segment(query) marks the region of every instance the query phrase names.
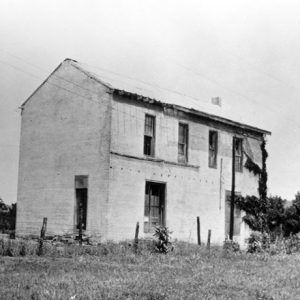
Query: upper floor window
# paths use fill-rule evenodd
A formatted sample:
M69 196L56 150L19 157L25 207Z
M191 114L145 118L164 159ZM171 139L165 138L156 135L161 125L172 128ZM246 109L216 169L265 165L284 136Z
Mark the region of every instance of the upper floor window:
M235 148L235 171L238 172L242 172L243 166L243 156L242 147L243 140L240 138L235 138L235 144L234 142Z
M150 156L154 156L155 140L155 117L151 115L146 114L145 116L144 133L144 154Z
M178 161L181 162L187 162L188 160L188 124L179 123L179 127L178 144Z
M209 131L209 167L212 168L216 168L217 166L217 159L218 141L218 135L217 131Z

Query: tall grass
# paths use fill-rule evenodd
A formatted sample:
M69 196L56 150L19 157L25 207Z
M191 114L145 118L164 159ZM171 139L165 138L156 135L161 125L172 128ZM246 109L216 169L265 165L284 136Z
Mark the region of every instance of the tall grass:
M182 299L296 299L300 292L300 270L298 266L300 261L300 254L271 256L264 253L250 254L225 250L220 247L211 247L210 252L206 248L181 242L175 242L174 251L167 254L158 254L153 251L152 243L141 241L138 254L130 243L107 243L96 246L62 245L51 245L45 249L44 256L38 257L34 251L24 257L0 257L0 299L139 299L151 300ZM10 247L17 247L15 241L10 241ZM35 242L32 249L36 250L39 244ZM60 251L58 257L55 251Z

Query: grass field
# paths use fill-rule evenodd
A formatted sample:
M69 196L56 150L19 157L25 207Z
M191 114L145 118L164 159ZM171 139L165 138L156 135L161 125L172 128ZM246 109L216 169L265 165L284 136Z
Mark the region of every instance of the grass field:
M144 250L139 254L134 254L131 249L120 249L116 251L108 251L101 255L75 255L71 257L46 256L0 257L0 299L150 299L154 300L165 299L300 299L300 254L268 256L263 254L259 255L223 252L221 248L213 248L209 251L192 245L181 245L176 247L174 252L166 255L160 254L154 254Z

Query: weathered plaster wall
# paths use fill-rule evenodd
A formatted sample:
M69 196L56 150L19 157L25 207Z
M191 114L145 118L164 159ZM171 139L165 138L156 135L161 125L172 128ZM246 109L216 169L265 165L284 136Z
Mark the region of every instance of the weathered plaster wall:
M111 154L110 168L109 225L108 238L116 240L133 237L136 222L140 221L142 233L143 231L145 181L156 181L166 183L166 224L173 233L173 237L188 241L196 242L196 217L200 215L202 239L206 239L208 229L212 229L212 242L217 243L224 241L225 233L225 190L231 190L232 142L233 132L218 129L219 137L218 165L216 169L208 168L208 143L209 129L216 129L203 124L197 123L186 118L166 115L160 110L154 110L149 107L141 105L136 106L116 97L117 101L113 101L112 122L112 132L111 151L115 154ZM164 160L166 162L156 162L131 158L123 155L128 155L140 158L145 158L143 153L144 120L145 112L156 116L156 135L155 158ZM189 124L189 157L188 166L177 165L178 121L182 121ZM257 178L251 174L244 168L243 173L236 173L236 191L244 194L257 194ZM236 238L242 242L247 233L247 228L243 225L241 229L241 236ZM222 158L222 173L220 167Z
M75 202L74 175L89 175L87 230L101 236L105 235L106 229L106 208L108 193L109 154L110 132L110 103L111 95L107 94L107 89L72 66L69 61L65 61L62 65L32 97L26 104L22 116L17 212L17 234L39 234L43 217L48 217L47 234L70 232L74 228L75 220Z
M208 228L212 230L212 243L221 243L225 236L225 192L231 190L231 172L232 138L235 132L203 122L197 122L182 114L140 103L132 102L117 96L113 100L106 87L78 70L70 62L65 61L49 80L28 100L22 115L17 220L17 234L39 234L43 217L48 217L48 234L59 234L73 231L75 223L75 204L74 175L89 175L87 232L99 236L104 240L115 240L132 239L137 221L141 224L141 237L143 233L145 181L162 182L166 184L166 225L174 232L172 237L196 243L196 217L200 215L202 240L206 240ZM156 116L155 162L148 159L143 155L143 145L145 112ZM187 166L178 164L178 121L189 124L189 145ZM244 168L243 173L236 173L236 191L243 194L257 194L257 179ZM208 143L209 129L216 129L219 133L218 163L216 169L208 168ZM242 226L241 236L236 238L243 242L248 229Z

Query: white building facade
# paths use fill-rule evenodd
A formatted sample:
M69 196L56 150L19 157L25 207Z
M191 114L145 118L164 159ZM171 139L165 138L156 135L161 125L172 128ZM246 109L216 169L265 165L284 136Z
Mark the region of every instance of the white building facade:
M67 58L29 98L22 106L22 117L17 211L17 235L39 234L43 217L48 217L47 234L62 234L78 231L79 205L83 211L83 227L86 233L104 240L121 240L132 239L136 223L140 223L140 237L151 237L155 225L166 225L173 233L173 238L190 242L197 242L197 230L196 217L200 217L202 237L206 236L209 228L212 232L212 243L221 244L229 233L229 217L230 211L226 197L231 194L232 174L232 140L236 139L235 160L235 191L242 195L257 195L258 178L244 166L247 158L261 166L261 143L269 132L264 130L198 111L169 103L165 103L127 91L112 87L84 69L76 62ZM240 212L235 211L234 238L242 243L248 234L248 230L242 221Z

